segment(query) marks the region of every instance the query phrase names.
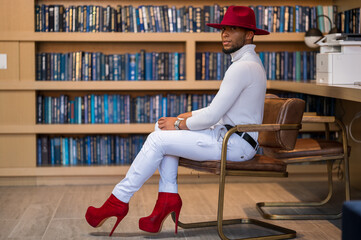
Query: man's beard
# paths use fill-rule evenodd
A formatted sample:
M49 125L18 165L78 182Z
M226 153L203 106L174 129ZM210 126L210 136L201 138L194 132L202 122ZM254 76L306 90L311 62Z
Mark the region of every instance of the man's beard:
M223 53L228 54L234 53L235 52L244 46L242 45L238 45L240 46L236 46L229 49L224 49L224 47L222 47L222 49Z

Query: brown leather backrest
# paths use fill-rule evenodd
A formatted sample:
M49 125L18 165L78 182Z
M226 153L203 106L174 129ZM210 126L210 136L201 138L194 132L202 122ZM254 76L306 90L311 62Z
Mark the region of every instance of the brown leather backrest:
M267 93L265 97L266 98L279 98L277 95L273 94Z
M301 122L305 107L305 103L302 99L292 98L266 98L265 100L264 109L263 124L300 124ZM258 139L260 146L267 147L279 148L289 150L293 149L295 145L298 133L298 130L283 130L275 132L259 132L259 137Z

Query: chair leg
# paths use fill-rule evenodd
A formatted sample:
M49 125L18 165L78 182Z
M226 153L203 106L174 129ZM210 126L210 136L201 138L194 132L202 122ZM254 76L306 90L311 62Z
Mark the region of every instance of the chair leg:
M331 199L333 192L332 168L333 163L330 161L327 162L328 182L328 194L326 198L319 202L260 202L256 204L256 207L262 216L262 217L266 219L279 220L326 220L337 219L342 217L342 213L328 214L271 214L266 212L262 207L319 207L327 203ZM346 177L346 181L345 185L346 189L346 200L348 197L348 192L347 187L349 184L348 177L348 173L345 171L347 175Z
M343 158L344 176L346 197L346 201L351 200L350 178L349 173L349 160L348 141L346 132L346 128L342 121L336 119L336 123L338 124L341 129L341 135L343 146L344 160Z
M350 184L349 167L349 159L347 154L345 154L344 159L344 165L343 163L344 171L344 175L345 187L345 191L346 201L352 200L351 199L351 191Z
M232 239L235 240L268 240L287 239L291 239L296 237L296 231L278 226L273 224L268 223L254 219L246 218L240 218L238 219L232 219L224 220L218 224L218 221L199 222L189 223L184 223L178 220L178 226L184 229L188 229L199 228L219 226L222 228L222 233L218 232L219 236L224 240L229 240L231 239L224 235L223 230L223 226L229 225L242 224L251 224L259 226L271 230L281 232L277 235L272 235L257 237L259 236L253 237L242 238ZM175 215L176 214L172 213L172 218L175 222Z
M259 226L268 229L279 232L280 234L261 236L241 238L233 239L236 240L266 240L289 239L296 237L296 232L293 230L285 228L272 224L261 221L255 219L245 218L235 219L223 220L224 194L225 186L225 174L220 173L219 193L218 206L217 221L200 222L192 223L183 223L179 221L177 225L185 229L196 228L208 227L213 226L217 226L218 234L222 240L231 240L226 236L224 235L223 230L223 225L244 224L251 224ZM176 214L172 213L172 218L175 222L175 215Z

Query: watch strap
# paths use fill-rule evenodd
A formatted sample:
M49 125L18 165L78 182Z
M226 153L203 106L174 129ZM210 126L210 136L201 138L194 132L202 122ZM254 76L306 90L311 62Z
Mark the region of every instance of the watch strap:
M174 123L174 126L176 130L180 130L180 127L179 126L181 121L185 119L181 118L178 118Z

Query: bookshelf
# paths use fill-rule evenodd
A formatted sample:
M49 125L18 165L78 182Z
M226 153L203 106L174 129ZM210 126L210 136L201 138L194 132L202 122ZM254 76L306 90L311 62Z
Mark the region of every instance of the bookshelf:
M198 6L210 5L209 1L201 0L196 3L189 1L180 2L175 0L159 1L155 2L147 0L132 1L94 0L90 1L76 0L40 0L36 1L20 0L7 1L0 0L0 53L7 54L7 69L0 71L0 177L45 176L54 176L115 175L124 174L129 166L51 167L36 167L36 139L39 134L58 135L113 134L146 134L152 131L154 124L83 124L79 125L57 124L36 124L36 97L38 93L74 94L78 92L94 93L99 92L129 92L134 95L153 92L190 93L208 93L217 91L221 81L197 81L195 75L195 56L197 51L220 51L220 34L204 32L200 33L135 33L107 32L87 33L35 32L35 4L50 4L77 5L98 4L103 6L110 5L114 6L118 4L135 6L157 4L161 5L165 4L179 7L191 5ZM36 53L44 51L62 52L77 51L100 51L106 53L114 53L135 52L141 49L148 51L176 51L185 52L186 74L184 81L93 81L89 82L81 81L74 82L70 81L36 81L36 68L35 59ZM267 36L256 36L257 51L305 51L309 50L303 43L304 33L272 33ZM305 86L306 93L311 94L344 98L345 94L337 90L325 88L318 90L313 84L302 83L298 86L294 83L281 81L268 81L268 89L301 92ZM334 5L334 0L299 0L285 1L279 0L267 1L259 0L256 4L269 6L290 5L294 6L298 4L303 6L326 5ZM227 1L227 5L255 5L254 1L232 1ZM361 101L355 94L351 94L356 98L347 99ZM328 90L337 93L329 95ZM180 174L188 172L180 170ZM217 3L223 4L222 0Z

